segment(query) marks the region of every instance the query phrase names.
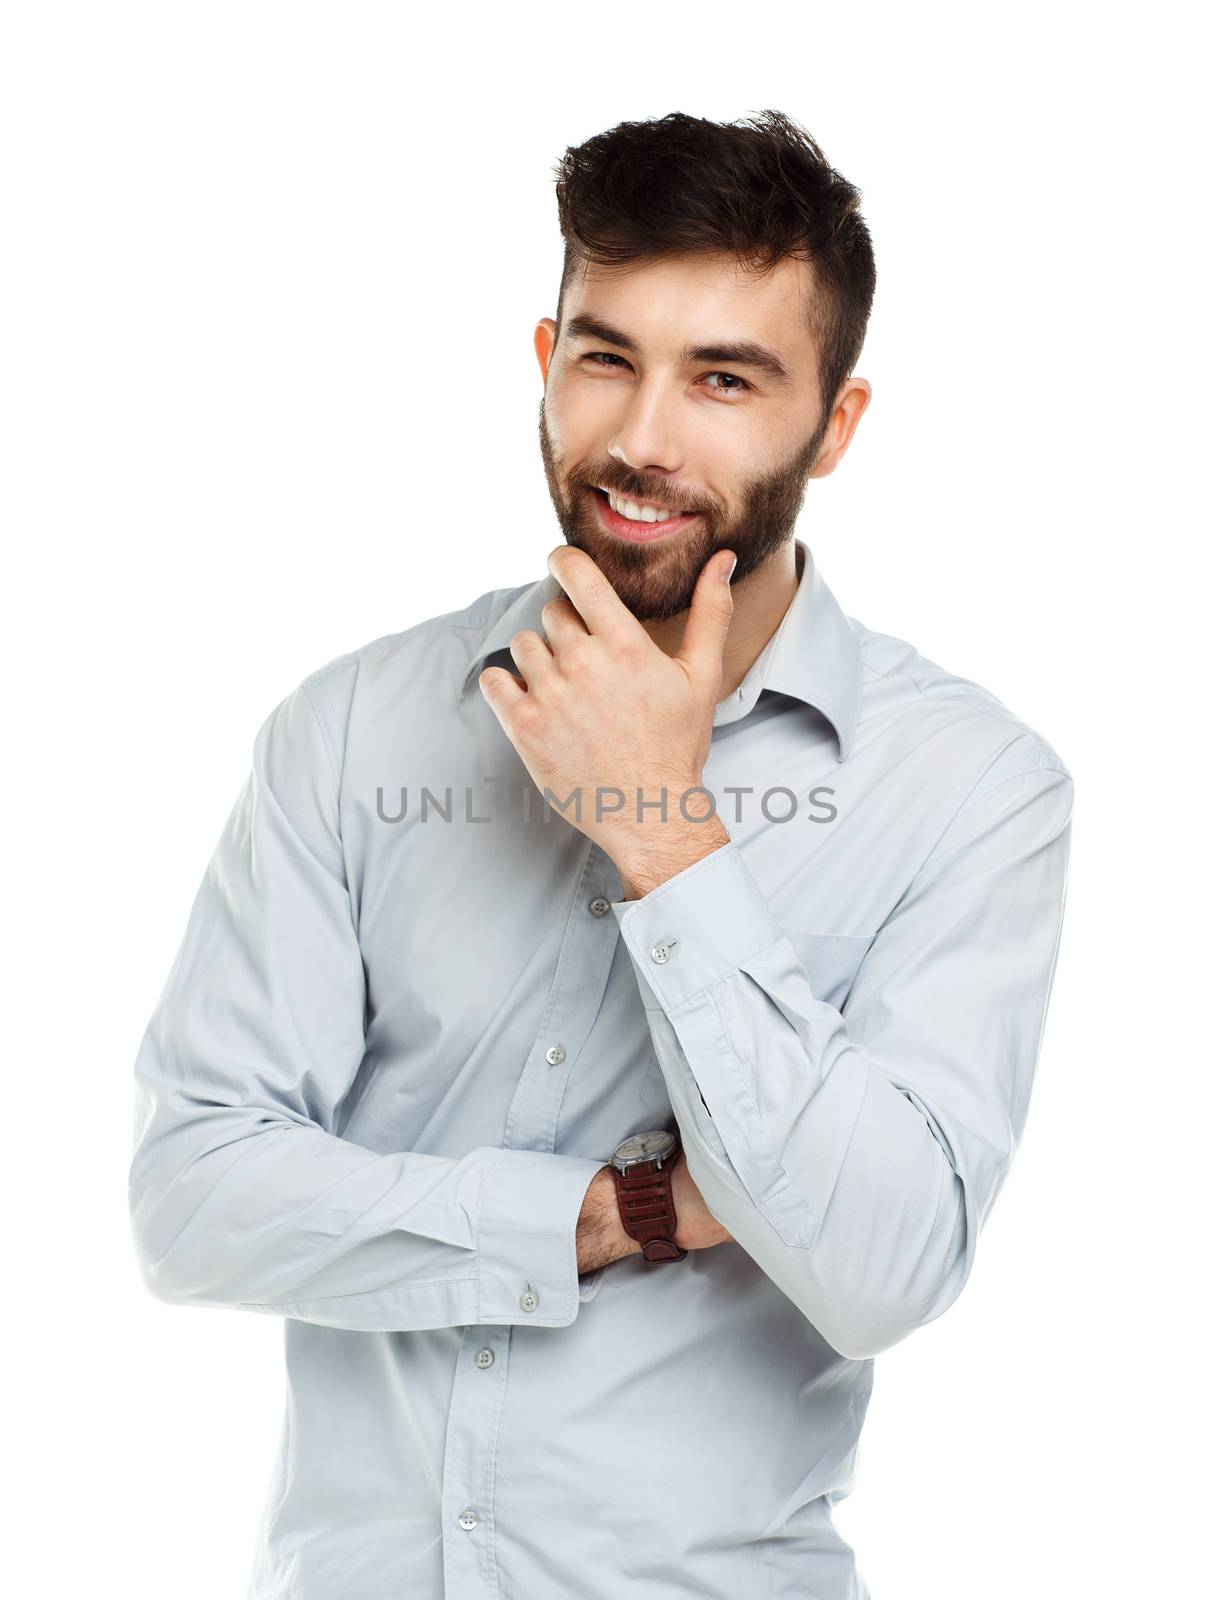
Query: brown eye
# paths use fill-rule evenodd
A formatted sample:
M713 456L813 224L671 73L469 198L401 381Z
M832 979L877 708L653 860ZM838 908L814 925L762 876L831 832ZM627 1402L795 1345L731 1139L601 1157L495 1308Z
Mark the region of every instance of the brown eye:
M751 385L745 380L734 374L723 372L705 373L705 377L717 377L727 379L736 387L716 387L708 384L704 386L712 388L713 392L722 395L740 393L751 389ZM617 361L624 365L628 365L625 359L612 352L589 352L581 358L585 362L592 362L606 366L610 361Z
M713 376L731 379L733 383L739 385L741 390L746 389L750 387L746 381L735 375L728 373L718 372L705 375L709 377ZM740 392L740 390L734 389L721 389L717 392L724 393L731 393Z

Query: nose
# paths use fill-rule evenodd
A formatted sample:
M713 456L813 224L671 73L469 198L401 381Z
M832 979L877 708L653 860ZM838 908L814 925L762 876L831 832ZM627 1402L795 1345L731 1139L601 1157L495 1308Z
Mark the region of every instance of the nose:
M681 442L675 442L676 424L671 415L671 403L667 392L647 383L638 387L627 403L619 426L608 443L609 454L635 471L653 471L671 480L682 469L683 451Z

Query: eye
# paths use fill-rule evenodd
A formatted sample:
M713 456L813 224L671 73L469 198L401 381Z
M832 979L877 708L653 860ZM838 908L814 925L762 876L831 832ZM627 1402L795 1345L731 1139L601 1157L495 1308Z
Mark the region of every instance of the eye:
M749 389L751 386L743 379L733 374L720 372L705 375L709 377L714 376L731 379L733 383L738 385L743 389ZM731 389L723 389L718 392L725 393L739 392Z
M734 374L722 372L705 373L706 378L716 377L728 380L739 388L704 385L712 388L713 392L722 395L752 390L752 385L742 378ZM590 352L582 357L583 362L593 362L605 365L616 360L623 365L628 365L625 359L612 352Z

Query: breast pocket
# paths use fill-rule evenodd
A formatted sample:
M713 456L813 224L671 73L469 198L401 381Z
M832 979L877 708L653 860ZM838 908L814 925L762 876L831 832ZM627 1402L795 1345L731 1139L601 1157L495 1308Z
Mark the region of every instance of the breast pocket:
M784 931L806 973L811 989L817 998L839 1010L843 1010L862 962L873 941L874 935L865 936L818 933L783 926Z

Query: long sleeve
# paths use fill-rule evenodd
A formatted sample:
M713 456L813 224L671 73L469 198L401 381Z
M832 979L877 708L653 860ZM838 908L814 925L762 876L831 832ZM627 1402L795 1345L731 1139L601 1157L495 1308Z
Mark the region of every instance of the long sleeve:
M949 1308L967 1281L979 1236L1012 1159L1026 1119L1062 930L1071 830L1073 780L1023 739L982 774L869 944L842 1011L816 997L804 966L735 844L727 844L638 899L616 906L692 1175L713 1214L838 1352L851 1359L873 1358Z
M335 1135L339 1110L355 1080L365 1053L366 980L352 915L339 828L338 772L308 688L303 683L270 714L256 735L252 766L197 892L180 949L136 1056L134 1152L129 1171L129 1206L138 1267L149 1292L168 1303L236 1307L354 1330L406 1330L489 1322L565 1326L579 1313L576 1223L585 1192L601 1162L531 1150L479 1146L458 1159L416 1152L378 1153Z

